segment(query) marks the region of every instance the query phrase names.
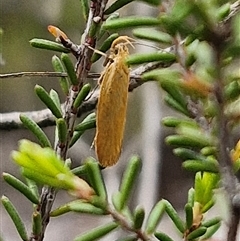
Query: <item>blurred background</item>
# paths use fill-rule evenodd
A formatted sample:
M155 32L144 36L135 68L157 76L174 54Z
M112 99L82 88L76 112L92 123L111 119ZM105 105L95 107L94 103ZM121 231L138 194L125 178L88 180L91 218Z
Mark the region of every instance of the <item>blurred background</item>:
M134 90L129 96L128 113L122 154L118 164L103 171L109 193L116 192L124 169L129 158L134 154L141 155L143 166L139 181L132 198L133 206L140 204L145 207L148 214L152 207L160 198L167 198L177 210L182 211L187 197L187 191L192 185L193 175L181 169L181 161L173 156L169 147L165 145L164 138L170 131L160 126L161 117L174 114L163 104L162 92L156 83L149 82ZM0 23L3 33L0 44L0 52L2 56L0 67L0 73L9 73L25 71L53 71L51 59L54 54L60 54L49 51L37 49L30 46L29 40L36 38L55 39L47 32L47 26L51 24L61 28L70 38L74 43L79 43L85 24L81 11L80 1L74 0L51 0L47 1L33 0L23 1L15 0L1 1ZM0 113L19 111L23 112L41 110L44 106L34 93L34 86L38 84L44 86L48 91L52 88L61 93L57 78L22 77L11 79L0 79ZM96 217L78 214L67 214L58 218L52 218L46 234L45 241L70 241L78 234L107 221ZM0 131L0 173L7 172L19 176L19 168L11 161L10 152L17 149L18 140L25 138L36 141L29 131L23 129L19 130ZM17 207L25 222L30 233L31 216L32 208L30 203L12 188L7 185L0 178L0 195L7 195ZM82 162L89 155L95 156L94 152L90 147L94 137L94 131L87 131L76 146L70 150L69 154L73 161L75 166ZM0 231L5 241L14 241L20 240L10 219L0 205ZM123 8L120 15L131 15L135 14L157 16L157 8L152 8L144 4L135 2ZM170 220L165 216L160 228L176 240L181 240L180 235L176 233ZM71 199L67 193L59 192L56 199L55 207ZM48 127L44 129L52 142L54 138L54 127ZM94 65L91 72L100 72L102 68L101 61ZM118 233L101 240L112 240L124 234ZM143 47L137 47L136 51L152 51ZM62 102L64 102L64 98L61 94ZM125 34L131 35L131 31Z

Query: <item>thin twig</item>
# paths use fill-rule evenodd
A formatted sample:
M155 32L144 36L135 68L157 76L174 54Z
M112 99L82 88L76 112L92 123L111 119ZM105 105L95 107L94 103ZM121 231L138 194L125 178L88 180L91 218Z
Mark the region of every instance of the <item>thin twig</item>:
M72 137L74 131L74 127L77 116L77 110L73 106L74 101L76 97L80 91L87 78L89 70L91 65L90 61L93 53L86 45L88 43L91 47L95 47L96 38L95 34L97 33L93 31L94 27L96 30L96 23L95 19L98 18L102 19L104 10L108 0L95 0L90 2L90 6L88 18L84 34L83 33L81 46L79 46L79 56L76 52L77 62L76 69L76 73L78 81L78 85L75 85L70 87L68 95L64 104L64 112L63 116L66 123L68 132L65 143L59 143L57 139L55 141L55 147L54 147L56 154L60 156L64 160L66 160L70 141ZM53 188L48 186L44 186L41 193L40 202L38 206L42 219L42 229L40 234L36 238L32 237L33 240L40 241L44 240L45 231L50 219L50 214L52 207L56 194L56 190ZM97 23L100 24L100 22ZM64 41L64 39L61 40Z
M14 73L10 73L0 74L0 79L18 78L23 77L66 77L68 76L67 73L63 72L18 72ZM99 78L100 74L98 73L88 73L88 74L87 78L91 78L95 79Z

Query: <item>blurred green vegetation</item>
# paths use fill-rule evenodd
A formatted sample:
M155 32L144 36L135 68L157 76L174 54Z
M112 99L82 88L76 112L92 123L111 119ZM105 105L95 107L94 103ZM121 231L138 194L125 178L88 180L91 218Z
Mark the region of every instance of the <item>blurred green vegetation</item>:
M69 1L59 0L44 1L38 0L19 1L15 0L10 0L1 2L0 26L3 32L0 50L5 64L0 66L0 73L8 73L26 71L53 71L51 63L51 58L56 53L48 51L43 51L30 46L29 41L33 38L44 38L53 40L53 36L47 31L47 26L51 24L57 26L67 33L67 34L74 42L79 43L84 26L84 22L81 10L80 1L70 0ZM0 82L0 112L21 111L25 111L29 110L40 109L44 107L39 101L34 93L33 89L36 83L44 86L48 89L53 88L60 91L58 81L59 80L52 78L21 77L23 78L2 79Z

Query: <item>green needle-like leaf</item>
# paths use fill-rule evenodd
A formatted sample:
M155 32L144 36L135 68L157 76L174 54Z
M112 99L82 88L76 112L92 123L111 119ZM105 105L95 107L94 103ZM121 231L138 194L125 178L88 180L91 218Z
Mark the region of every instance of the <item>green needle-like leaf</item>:
M195 240L200 237L206 233L207 229L206 227L199 227L199 228L193 231L187 236L187 240L192 241L190 240Z
M97 215L101 215L105 214L103 210L91 204L81 200L75 200L73 201L63 205L52 211L50 215L53 217L56 217L71 211L82 213L85 213Z
M28 238L26 229L22 220L18 212L12 203L6 196L2 196L1 199L3 205L7 212L11 218L20 236L23 241L27 241L29 240Z
M74 108L78 108L82 103L89 93L91 89L91 85L89 84L85 84L80 91L77 96L75 100L74 101L73 106Z
M69 77L72 84L73 85L77 85L78 83L77 77L75 72L74 67L70 58L68 54L64 53L61 54L61 59L67 71Z
M171 204L167 200L163 200L165 204L166 210L167 213L172 220L175 225L181 233L184 233L185 229L184 223L181 219L176 211Z
M35 39L33 39L29 41L31 45L32 46L38 48L49 50L53 50L53 51L69 53L71 51L63 46L63 45L49 40L41 39L33 38Z
M41 214L37 211L36 210L33 214L32 219L32 234L36 237L41 233L42 229L42 223Z
M188 161L184 161L182 165L184 169L195 172L201 171L204 172L219 173L219 168L217 164L213 162L207 161L205 162L197 160L186 160Z
M98 162L97 162L92 158L88 158L85 164L89 180L97 195L101 197L102 199L106 201L107 199L107 194L105 185L101 173Z
M47 136L46 135L40 127L31 119L25 115L23 114L21 114L20 117L20 119L24 126L30 130L37 138L42 146L45 147L51 147L51 143Z
M122 181L119 189L120 195L120 200L119 200L121 207L120 205L120 210L121 210L125 207L126 203L130 196L130 192L132 191L133 186L136 181L138 175L141 169L141 161L139 157L137 156L133 156L130 160L126 169L123 175Z
M184 107L180 104L179 103L177 100L170 95L166 95L168 96L165 96L164 100L170 107L179 112L187 116L190 116L190 114L186 107Z
M86 130L91 129L96 127L96 115L95 113L91 113L79 124L75 127L76 131L75 130L69 146L72 147L76 142L82 135Z
M58 94L55 90L51 89L49 93L49 95L55 104L59 109L60 111L61 109L61 104L60 99Z
M67 131L68 133L66 121L62 118L60 118L56 120L58 135L58 137L60 144L63 143L65 143L67 136Z
M146 227L146 232L149 234L151 234L155 232L158 225L164 213L165 209L165 202L162 200L155 205L151 211L147 220Z
M134 211L134 216L133 214L134 218L133 217L134 224L134 229L141 229L144 219L145 215L145 211L142 207L138 206Z
M103 26L103 28L107 30L111 30L124 29L139 26L151 26L158 25L160 24L160 20L157 18L150 17L136 16L129 16L131 17L127 17L116 19L110 20L112 21L107 21Z
M217 223L214 225L208 228L207 229L206 233L202 236L201 235L201 240L207 240L211 238L218 230L221 226L221 225L220 221L219 223Z
M38 85L35 86L35 91L38 96L42 101L50 110L55 117L57 118L61 118L62 116L61 110L59 109L44 88Z
M187 229L190 229L192 227L193 221L193 211L192 204L191 206L188 202L185 206L185 211L186 221L186 225Z
M10 185L16 189L31 201L32 203L37 204L39 203L38 197L34 195L34 194L30 188L28 186L18 179L10 174L6 173L3 173L3 179Z
M172 38L169 34L149 28L138 28L133 30L133 35L141 39L144 39L156 42L170 44L172 43Z
M160 61L164 63L174 62L176 60L176 56L174 54L165 52L154 52L156 53L137 54L133 54L129 56L126 60L127 64L129 65L133 65L147 63L156 61Z
M87 0L79 0L81 1L82 13L85 20L87 20L89 12L89 1Z
M75 131L84 131L88 129L95 128L96 126L96 114L94 113L89 114L80 124L79 124L75 127Z
M59 57L58 58L55 54L52 58L52 63L53 67L56 72L65 72L65 69L62 62ZM69 85L68 78L66 77L60 77L60 80L59 78L60 85L64 94L67 95L68 95L69 89Z
M222 218L220 217L215 217L213 218L202 222L202 226L207 227L208 228L217 224L221 222L222 220Z
M190 204L193 208L194 204L195 196L195 192L194 188L190 188L188 192L188 202L187 200L188 204Z
M157 239L161 241L172 241L174 240L170 238L167 234L161 232L157 232L154 234Z
M110 222L112 223L105 224L96 228L93 229L85 233L80 236L75 238L74 241L91 241L99 239L118 227L118 224L114 222Z

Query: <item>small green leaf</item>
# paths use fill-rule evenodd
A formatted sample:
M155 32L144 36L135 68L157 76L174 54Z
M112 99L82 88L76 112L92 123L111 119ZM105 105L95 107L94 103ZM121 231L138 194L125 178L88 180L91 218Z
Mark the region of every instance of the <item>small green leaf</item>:
M208 210L212 207L215 202L213 197L214 193L214 189L217 188L218 184L220 178L218 174L216 174L208 172L197 172L195 176L195 201L201 204L202 209L202 213L206 212Z
M28 186L18 179L10 174L6 173L3 173L3 179L10 185L16 189L31 201L32 203L37 204L39 203L38 197L34 195L34 194L30 188Z
M38 48L44 49L51 50L59 52L70 53L70 50L66 48L61 44L51 41L43 39L39 39L35 38L29 41L31 45L32 46Z
M190 188L188 192L188 202L187 200L188 204L189 204L193 207L194 206L195 194L195 189L194 188Z
M81 2L81 8L84 19L87 20L88 19L89 9L89 1L87 0L80 0Z
M233 81L228 84L228 85L224 87L224 95L226 99L226 100L231 101L232 101L239 97L240 95L240 85L239 81Z
M41 215L38 211L34 211L32 218L32 234L36 237L41 233L42 229L42 222Z
M133 35L141 39L143 39L152 41L160 43L171 44L172 42L172 37L168 34L154 29L146 28L138 28L133 30Z
M205 213L211 208L215 205L215 200L213 199L209 200L202 208L202 213Z
M161 241L172 241L174 240L170 238L167 234L161 232L157 232L154 234L157 239Z
M77 77L75 72L74 67L70 58L68 54L64 53L61 54L61 59L65 67L69 77L72 84L73 85L77 85L78 83Z
M85 175L87 173L87 169L85 165L80 165L82 166L75 167L75 168L71 170L73 174L78 176L83 175Z
M166 52L155 52L153 53L137 54L133 54L129 56L126 60L127 64L130 65L140 64L152 62L156 61L160 61L164 63L174 62L176 60L176 56L174 54Z
M117 192L112 195L112 200L113 206L114 206L116 210L120 211L121 210L120 195L121 195L119 191Z
M223 18L226 18L229 14L231 10L231 6L229 2L225 4L220 7L217 11L217 17L218 21L221 21L225 19Z
M208 228L215 225L219 223L221 223L222 219L221 217L214 217L214 218L204 221L203 221L201 225Z
M218 149L214 146L207 146L203 148L202 148L200 152L205 156L212 156L210 155L216 156L217 150Z
M193 140L197 145L201 147L206 146L214 146L217 142L216 138L208 132L199 127L182 124L177 127L177 132L179 135L183 135Z
M89 114L80 124L79 124L75 127L75 131L84 131L88 129L95 128L96 126L96 114L94 113Z
M202 236L201 235L201 240L207 240L211 238L218 230L221 226L221 223L220 222L208 228L207 229L206 233Z
M130 196L130 192L132 191L134 183L135 183L138 175L141 169L141 161L139 157L137 156L133 156L129 161L129 162L125 171L122 178L121 184L119 189L120 195L120 210L121 210L125 207L126 203Z
M61 145L61 143L65 143L67 136L68 131L66 121L62 118L60 118L56 120L57 130L59 142Z
M184 107L170 95L166 95L168 96L165 96L164 100L170 107L183 114L187 116L190 116L190 114L188 110L187 111L187 107Z
M31 180L27 178L25 178L26 180L26 182L32 193L39 199L39 193L37 184L32 180Z
M107 201L107 194L106 189L101 172L99 166L98 162L92 158L88 158L85 164L89 180L89 181L91 185L94 189L96 193L102 200Z
M91 89L91 85L89 84L85 84L80 91L77 96L75 100L74 101L73 106L74 108L78 108L82 103L89 93Z
M91 113L79 124L75 127L77 129L74 133L70 143L70 146L71 148L82 135L86 130L91 129L96 127L96 115L95 113Z
M28 238L26 229L22 220L18 212L12 203L6 196L2 196L1 199L3 205L5 209L11 218L18 232L18 233L23 241L26 241L30 240Z
M20 117L20 119L24 126L30 130L37 138L40 143L43 147L51 147L51 143L47 136L46 135L40 127L31 119L25 115L23 114L21 114Z
M99 239L112 231L118 227L118 224L114 222L109 222L111 223L105 224L103 225L93 229L85 233L80 236L75 238L74 241L91 241Z
M161 200L154 206L149 215L146 224L146 231L149 235L150 234L154 233L164 213L165 209L165 202L162 200Z
M57 107L60 109L58 110L61 110L61 106L60 99L58 94L55 90L51 89L49 93L49 94L51 98L54 102Z
M158 25L160 24L160 20L157 18L150 17L136 16L129 16L131 17L126 17L118 19L114 19L110 21L105 22L105 24L103 24L103 28L107 30L125 29L128 28L139 26L151 26Z
M62 114L60 109L56 106L54 102L44 88L38 85L35 86L35 91L38 96L42 101L50 110L55 117L60 118L62 117Z
M199 153L187 148L183 148L179 147L181 148L177 148L173 150L174 154L179 157L183 159L184 160L188 160L190 159L203 161L207 161L207 158L204 156L200 154Z
M81 200L75 200L71 202L70 202L59 207L51 212L50 215L52 217L56 217L71 211L75 212L92 214L97 215L101 215L105 214L103 210L91 204Z
M186 204L184 210L185 208L186 223L186 228L189 229L192 227L193 221L193 210L192 205L191 205L188 203Z
M55 55L52 58L52 63L53 67L56 72L65 72L65 69L60 58ZM66 77L60 77L59 82L60 80L60 85L64 94L67 95L68 95L69 89L69 85L68 78Z
M83 213L87 213L97 215L101 215L105 214L105 211L104 210L93 205L89 203L83 203L82 201L82 203L78 200L76 201L74 201L69 204L69 207L71 211Z
M195 172L200 172L198 171L204 172L219 173L219 168L217 164L209 161L203 162L204 161L194 160L186 160L188 161L184 161L182 165L184 169Z
M165 209L167 213L172 220L175 225L181 233L184 233L185 230L184 223L181 219L176 211L173 207L167 200L163 200L163 201L165 204Z
M192 137L181 135L171 135L167 137L166 136L165 140L167 144L175 146L190 147L194 147L194 148L198 147L201 148L205 146L206 146L207 143L201 141L203 140L199 139L198 140L198 136L194 137L190 136ZM199 162L201 162L200 160Z
M144 219L145 215L145 211L144 208L143 208L139 206L134 210L133 218L134 228L135 229L141 229Z
M206 227L199 227L199 228L193 231L189 234L188 233L187 240L192 241L190 240L194 240L200 237L206 233L207 229Z
M161 120L162 124L168 127L176 127L180 125L180 124L189 125L194 127L198 127L198 125L195 120L189 118L185 119L177 117L176 117L169 116L165 117Z

